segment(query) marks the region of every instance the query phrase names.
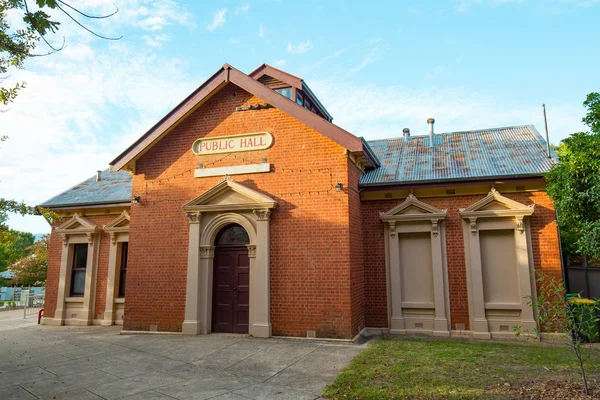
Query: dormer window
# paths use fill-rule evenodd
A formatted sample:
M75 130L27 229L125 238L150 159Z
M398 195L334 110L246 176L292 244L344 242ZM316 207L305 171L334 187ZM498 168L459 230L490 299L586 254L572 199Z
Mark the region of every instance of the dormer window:
M289 87L285 87L287 88L283 88L275 89L275 91L290 99L292 98L292 89Z

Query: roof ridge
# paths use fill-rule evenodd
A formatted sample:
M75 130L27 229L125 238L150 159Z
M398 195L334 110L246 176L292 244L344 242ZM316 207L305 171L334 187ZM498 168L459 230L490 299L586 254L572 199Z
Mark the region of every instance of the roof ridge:
M502 130L514 128L534 128L529 130L533 133L537 131L533 124L525 124L523 125L515 125L509 126L488 128L480 129L459 131L435 133L436 136L448 135L453 134L461 134L483 132L485 131ZM386 141L391 140L404 140L403 135L398 137L385 138L368 140L366 142ZM422 135L411 135L410 138L428 138L430 134L424 134Z

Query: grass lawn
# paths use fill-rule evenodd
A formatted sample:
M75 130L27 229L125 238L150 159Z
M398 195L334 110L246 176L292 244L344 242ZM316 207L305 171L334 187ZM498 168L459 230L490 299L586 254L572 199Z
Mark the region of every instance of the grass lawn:
M418 338L382 338L373 342L344 369L334 382L325 389L324 397L335 399L444 398L509 398L516 397L537 398L562 398L567 392L570 399L576 391L571 384L579 385L580 380L575 357L570 349L561 345L540 344L532 342L522 343L498 343ZM600 372L600 350L595 348L587 364L588 380L596 383ZM545 385L560 386L558 391L553 392L545 387L537 390L532 397L527 397L519 386L535 384Z

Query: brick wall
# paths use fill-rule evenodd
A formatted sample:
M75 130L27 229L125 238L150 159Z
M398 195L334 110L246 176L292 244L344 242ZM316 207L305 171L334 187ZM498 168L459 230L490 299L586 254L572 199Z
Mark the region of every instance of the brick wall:
M62 237L54 231L54 228L64 223L68 219L63 219L54 224L50 237L50 245L48 269L46 285L46 294L44 312L44 316L50 318L54 318L58 291L58 286L62 253ZM99 314L104 314L106 303L106 289L108 274L108 262L110 246L110 235L102 230L100 233L99 252L96 281L96 297L93 315L93 319L97 319ZM86 216L85 218L98 225L100 229L105 225L117 217L117 215L100 215L96 216ZM66 288L65 296L68 296L70 288Z
M387 312L385 257L383 237L383 224L379 217L379 212L386 212L404 200L362 201L363 243L365 262L365 271L366 325L370 327L388 327ZM462 224L458 209L467 207L486 196L478 195L420 198L418 199L440 209L449 209L445 222L451 319L452 329L458 323L462 323L469 329L468 297L467 292L465 254ZM536 203L535 213L530 217L531 237L534 265L536 269L540 269L557 277L561 277L561 267L558 237L553 203L544 191L502 194L507 197L527 205Z
M230 84L199 108L137 161L132 194L141 196L141 202L131 208L129 267L124 329L147 330L154 324L161 331L180 331L184 317L189 223L181 207L216 184L220 177L193 178L193 170L199 162L208 168L259 162L262 157L267 157L275 171L270 173L233 176L236 181L274 198L279 203L279 209L271 214L271 316L274 335L306 336L306 330L315 330L320 337L352 337L361 315L352 313L351 264L354 272L360 271L360 262L356 252L351 255L349 225L349 198L354 197L354 208L358 204L354 195L335 191L332 187L337 181L348 187L349 172L348 161L341 146L275 108L237 112L234 107L264 102ZM269 131L275 138L273 147L268 150L196 157L190 149L196 138L232 135L259 131ZM355 297L360 304L360 289Z
M351 287L352 315L352 330L356 333L365 327L365 304L364 281L363 237L362 230L362 217L360 196L358 190L358 182L361 172L355 165L349 162L348 169L348 187L346 188L349 199L349 210L350 246L350 265Z

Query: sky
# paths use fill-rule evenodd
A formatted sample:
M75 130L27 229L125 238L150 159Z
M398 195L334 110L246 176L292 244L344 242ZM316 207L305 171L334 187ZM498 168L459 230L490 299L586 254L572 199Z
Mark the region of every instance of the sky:
M580 120L585 113L582 103L587 93L600 90L598 24L600 17L600 0L525 0L355 1L220 0L212 1L136 0L74 0L69 3L90 14L108 14L118 8L118 14L103 20L79 20L99 34L121 40L103 40L90 34L62 15L56 14L61 29L47 41L64 49L54 54L28 60L24 70L12 70L4 85L25 81L27 85L14 103L0 112L0 135L9 135L8 141L0 144L0 197L38 204L107 168L109 162L226 62L247 74L264 62L303 78L334 117L333 123L367 140L402 136L402 128L409 127L413 136L427 133L426 118L435 117L437 133L517 125L532 124L544 134L542 103L546 103L551 143L556 144L573 132L585 130ZM37 233L50 232L50 227L41 217L10 217L10 228ZM12 12L7 16L12 27L21 24L21 15ZM45 54L49 49L42 43L37 50Z

